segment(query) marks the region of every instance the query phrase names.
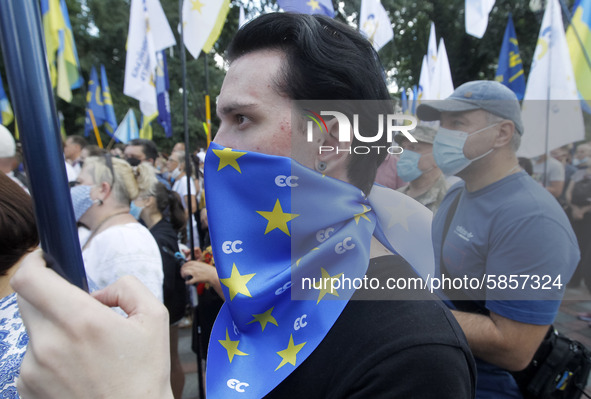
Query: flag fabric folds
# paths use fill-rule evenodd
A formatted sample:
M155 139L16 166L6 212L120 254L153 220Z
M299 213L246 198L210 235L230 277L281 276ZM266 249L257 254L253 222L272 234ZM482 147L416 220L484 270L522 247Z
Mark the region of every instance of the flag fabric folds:
M558 0L549 0L543 19L526 87L522 109L524 132L520 149L518 155L528 157L534 157L566 144L575 142L584 139L584 127L580 103L562 21L561 9ZM544 146L548 140L548 147Z
M508 20L499 57L498 65L495 79L510 88L516 95L519 100L523 99L526 83L516 35L511 14L509 14Z
M157 100L158 110L158 122L164 129L166 137L168 138L172 137L172 127L170 107L169 88L169 82L167 66L166 55L164 51L159 51L157 54L156 83Z
M429 39L428 44L427 59L428 75L430 80L434 76L436 67L438 50L437 47L436 33L435 26L433 22L431 22Z
M278 5L286 12L292 12L306 14L321 14L326 15L332 18L334 17L334 8L331 0L277 0Z
M104 119L104 126L107 133L112 136L117 127L117 122L114 110L112 99L104 65L101 65L101 83L103 103Z
M93 129L92 116L94 119L96 127L102 126L105 121L105 110L101 87L95 67L93 66L91 70L90 78L88 83L87 100L86 112L85 131L85 136L88 136Z
M81 87L83 81L80 72L79 62L71 26L65 0L41 0L41 8L43 19L45 41L51 79L53 88L57 87L57 92L58 96L68 102L72 101L72 95L71 90Z
M453 93L454 89L450 67L443 38L440 38L438 49L436 65L434 74L431 78L431 97L435 100L441 100L446 98Z
M194 58L198 58L202 50L206 53L210 52L218 38L224 25L229 8L229 0L183 0L182 16L184 33L184 45Z
M158 113L149 116L143 115L142 114L141 121L141 126L139 130L139 138L145 139L152 140L153 136L153 129L151 124L153 120L157 118L158 117Z
M478 38L482 38L487 28L489 15L494 5L495 0L465 0L465 22L466 32L471 35Z
M117 128L114 134L114 138L120 142L127 143L132 140L139 138L139 131L136 118L134 113L132 109L129 109L127 113Z
M7 96L3 86L2 80L0 76L0 123L6 126L10 124L14 119L14 114Z
M143 115L151 115L157 112L157 101L155 77L157 61L156 52L162 50L175 44L175 40L159 0L131 0L130 21L128 35L124 88L124 94L140 101L140 108Z
M417 101L420 103L425 100L430 99L430 75L429 71L427 55L423 56L421 68L417 97Z
M580 97L584 100L583 105L585 111L591 113L591 14L591 0L580 0L576 6L571 22L566 32L566 38L568 45L572 65Z
M379 0L362 0L361 5L359 29L361 33L365 35L378 52L386 43L393 39L394 34L390 20L386 11Z

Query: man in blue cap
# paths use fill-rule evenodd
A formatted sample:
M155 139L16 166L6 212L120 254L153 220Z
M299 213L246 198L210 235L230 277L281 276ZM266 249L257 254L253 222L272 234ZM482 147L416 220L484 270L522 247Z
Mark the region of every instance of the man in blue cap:
M432 235L437 270L440 278L441 295L453 312L466 335L478 364L477 398L522 398L517 383L510 372L522 370L528 365L555 318L565 288L579 260L577 241L564 213L554 198L519 167L516 154L523 131L519 102L513 92L498 82L488 81L473 81L461 85L446 100L423 103L417 108L417 116L424 121L441 121L433 146L435 162L445 174L458 176L463 180L450 188L433 221Z

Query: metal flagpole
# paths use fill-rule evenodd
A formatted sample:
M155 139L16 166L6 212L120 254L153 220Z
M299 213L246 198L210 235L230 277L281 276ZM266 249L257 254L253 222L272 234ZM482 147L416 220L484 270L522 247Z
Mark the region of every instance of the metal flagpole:
M42 248L55 259L70 282L85 290L88 290L65 167L57 112L48 70L43 40L43 33L38 0L1 0L0 5L0 41L16 118L19 122L20 138L22 142L25 165L31 185L30 189L33 201Z
M192 176L192 163L189 144L188 119L188 109L186 83L186 54L184 40L183 0L179 0L180 30L180 48L182 76L183 104L184 137L185 147L185 170L187 182L188 202L187 200L188 214L189 238L190 244L191 258L195 260L193 225L193 214L191 196L191 189L190 185ZM193 321L196 325L197 337L197 369L199 388L199 394L201 399L205 399L202 364L201 341L200 343L201 327L198 315L198 306L196 306L194 313L195 316Z

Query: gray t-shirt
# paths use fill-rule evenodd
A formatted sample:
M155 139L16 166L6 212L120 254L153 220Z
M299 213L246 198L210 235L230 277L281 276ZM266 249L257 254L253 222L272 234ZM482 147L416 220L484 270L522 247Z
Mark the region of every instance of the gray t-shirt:
M546 162L538 163L534 163L533 168L533 178L541 184L544 185L545 181L545 187L549 186L551 182L558 181L565 182L565 170L563 165L556 159L549 157ZM544 175L544 169L547 162L546 172ZM543 176L547 176L546 180Z

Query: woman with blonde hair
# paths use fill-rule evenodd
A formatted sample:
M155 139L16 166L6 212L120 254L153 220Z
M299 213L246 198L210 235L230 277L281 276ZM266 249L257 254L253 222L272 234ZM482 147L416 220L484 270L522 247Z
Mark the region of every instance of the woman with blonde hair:
M88 227L90 232L87 239L81 238L82 253L87 274L91 288L103 288L125 275L135 275L161 302L163 298L162 286L163 282L162 263L158 246L148 229L140 224L130 213L130 202L137 198L140 192L148 191L156 182L155 172L151 166L143 163L133 167L124 161L105 153L105 156L87 158L77 180L78 185L73 187L71 191L76 221Z

